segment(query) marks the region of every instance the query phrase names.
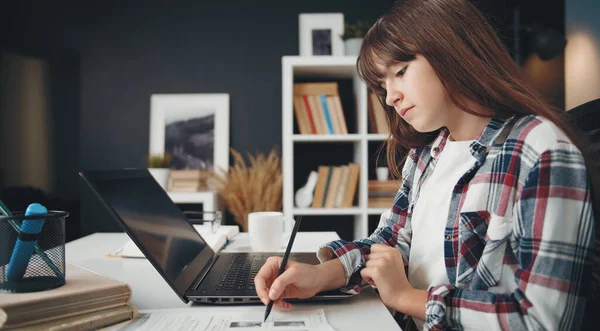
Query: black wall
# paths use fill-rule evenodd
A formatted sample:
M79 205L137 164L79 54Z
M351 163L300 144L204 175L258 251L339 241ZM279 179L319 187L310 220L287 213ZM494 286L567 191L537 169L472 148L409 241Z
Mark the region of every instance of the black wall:
M229 93L231 98L230 117L230 146L241 152L269 151L274 146L281 146L281 56L298 54L298 14L314 12L343 12L347 21L365 19L373 21L392 5L393 0L365 0L243 1L104 1L100 2L70 1L5 1L0 1L0 50L9 50L41 57L64 57L75 56L79 73L78 78L72 77L73 70L69 68L68 81L58 81L57 88L67 95L59 106L65 111L63 128L67 128L78 140L70 143L61 176L67 186L74 188L77 181L75 169L101 169L127 167L144 167L149 141L149 98L152 93ZM81 235L99 231L118 231L117 224L106 220L104 211L90 198L89 192L81 187L82 212ZM499 30L504 31L508 19L505 1L480 1L492 16ZM61 144L66 144L69 139L62 139Z

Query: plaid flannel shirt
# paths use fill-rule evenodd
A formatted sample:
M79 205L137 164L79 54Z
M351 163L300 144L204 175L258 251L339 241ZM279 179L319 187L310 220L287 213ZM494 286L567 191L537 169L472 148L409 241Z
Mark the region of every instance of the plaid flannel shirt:
M531 115L505 120L494 117L470 146L470 152L476 160L475 165L462 176L454 188L443 238L430 238L444 241L444 255L449 284L439 284L428 289L425 329L528 329L532 330L547 329L573 330L579 328L585 304L582 288L582 280L590 265L595 231L588 177L581 153L553 123L541 117ZM439 135L429 146L411 150L402 171L403 180L391 209L381 215L378 227L370 237L350 242L341 240L327 243L317 252L321 261L339 257L345 269L347 281L344 291L357 293L365 284L359 275L372 244L378 243L396 247L401 253L407 267L411 243L411 215L421 187L432 172L449 135L447 129L442 129Z

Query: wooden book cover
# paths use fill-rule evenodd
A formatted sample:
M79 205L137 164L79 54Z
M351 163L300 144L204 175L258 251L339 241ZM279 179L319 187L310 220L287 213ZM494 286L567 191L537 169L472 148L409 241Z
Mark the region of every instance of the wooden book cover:
M295 83L293 87L293 92L295 96L310 95L318 95L322 94L329 95L338 95L338 86L337 82L312 82L310 83Z
M338 113L338 115L342 124L342 134L348 134L347 124L342 105L339 95L337 95L333 97L333 102L334 100L336 110Z
M305 109L304 103L301 97L294 97L294 111L296 119L296 122L298 126L300 134L312 134L309 123L308 116Z
M343 200L342 207L346 208L348 207L352 207L354 199L355 194L357 190L359 176L360 170L360 165L355 163L351 163L348 178L348 182L347 182Z
M393 191L395 192L399 190L401 185L401 181L395 180L387 180L383 181L375 180L369 180L368 183L368 190L371 191Z
M328 166L327 172L327 176L326 178L324 191L322 200L320 204L321 207L325 207L327 195L328 195L329 189L331 183L331 179L333 171L335 167L333 166Z
M304 108L306 111L310 126L312 134L316 134L318 133L316 127L314 115L312 114L312 110L309 103L308 96L304 95L302 98L304 104Z
M182 170L171 170L170 173L170 177L174 180L194 180L199 181L207 176L207 171L203 170L191 169L184 169Z
M375 94L371 93L370 96L373 111L375 119L377 129L377 133L382 134L389 134L389 130L384 109L378 98Z
M315 95L308 95L308 99L314 119L315 119L315 125L317 129L317 134L328 134L329 132L326 121L324 112L322 107L320 101L319 97Z
M318 166L318 177L313 200L312 205L313 208L317 208L322 207L322 203L325 191L325 189L328 173L328 166Z
M345 165L341 167L342 169L340 179L340 183L335 202L335 207L339 208L342 207L343 200L348 180L350 167L349 165Z
M339 190L342 171L342 167L336 166L338 167L334 167L331 177L331 179L327 193L325 205L326 208L335 208L335 204L338 190Z
M329 134L334 134L336 133L334 127L334 117L332 112L333 111L328 108L327 102L326 95L322 94L318 96L317 96L320 102L320 106L325 116L326 124L328 131Z
M326 104L332 118L332 122L335 134L343 134L343 132L341 120L338 115L338 114L333 98L335 97L331 96L326 96Z
M21 327L48 321L125 305L131 299L131 289L126 283L106 277L73 264L67 263L66 268L66 284L58 288L44 291L27 293L0 293L0 328L4 327L9 328Z

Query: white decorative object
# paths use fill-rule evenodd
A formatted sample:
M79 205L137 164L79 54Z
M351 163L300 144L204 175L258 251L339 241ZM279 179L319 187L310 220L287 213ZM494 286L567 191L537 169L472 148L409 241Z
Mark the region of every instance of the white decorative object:
M148 168L149 172L165 191L167 191L168 181L169 181L170 169L166 168Z
M378 181L384 181L388 180L389 176L389 169L386 167L377 167L376 170L376 176Z
M173 157L170 169L205 169L222 168L227 172L229 163L229 94L152 94L151 99L150 140L149 149L151 155L170 153Z
M300 208L306 208L311 206L313 199L313 195L314 191L317 181L318 177L318 173L315 171L311 171L308 178L307 182L304 186L297 190L295 197L296 206Z
M345 55L350 55L355 56L359 54L362 44L363 38L349 38L344 41Z
M342 38L344 31L344 17L343 13L305 13L299 15L299 50L301 56L325 55L344 56L344 48Z

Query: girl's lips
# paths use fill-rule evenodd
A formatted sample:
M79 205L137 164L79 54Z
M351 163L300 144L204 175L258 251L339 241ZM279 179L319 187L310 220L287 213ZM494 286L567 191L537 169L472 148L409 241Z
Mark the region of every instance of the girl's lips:
M411 110L411 109L415 107L414 106L408 107L400 110L400 116L403 117L407 114L407 112Z

